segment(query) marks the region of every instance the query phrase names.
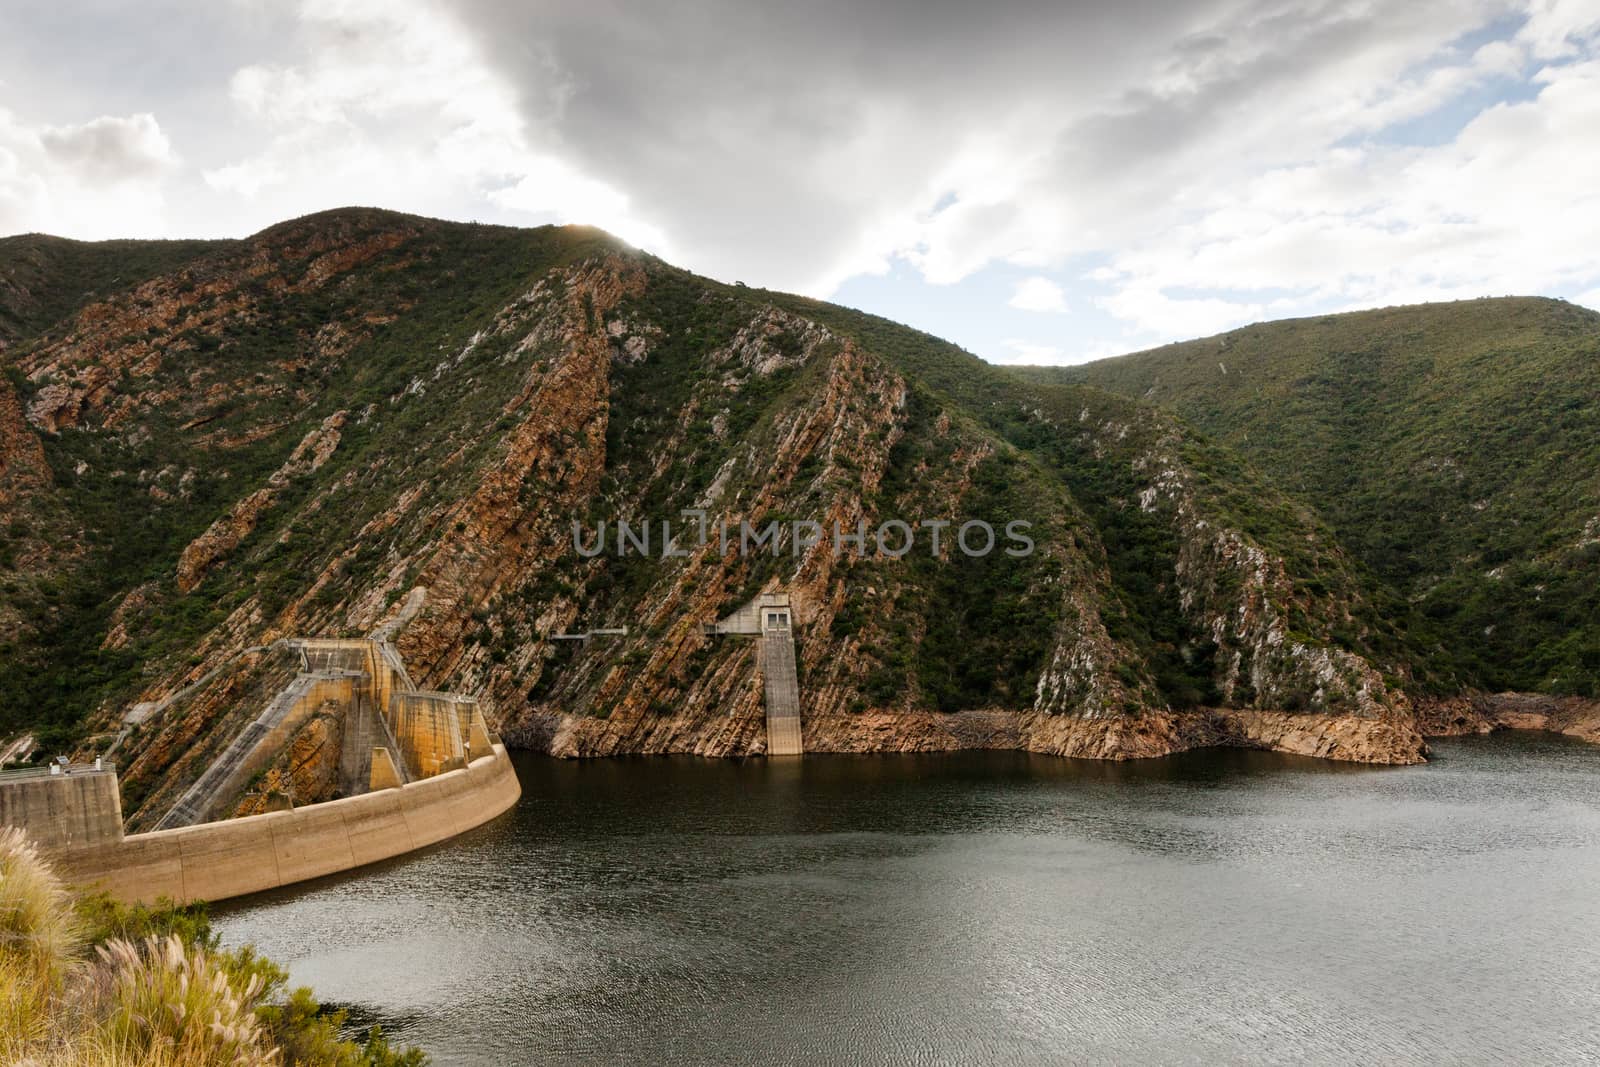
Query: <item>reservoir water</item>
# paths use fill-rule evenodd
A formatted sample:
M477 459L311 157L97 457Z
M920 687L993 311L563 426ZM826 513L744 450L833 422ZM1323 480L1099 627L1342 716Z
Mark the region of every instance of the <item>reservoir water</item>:
M436 1064L577 1063L1479 1062L1574 1063L1600 1060L1600 749L1548 736L1503 735L1435 743L1435 762L1418 768L1376 769L1255 752L1213 751L1122 765L1005 753L724 761L657 757L574 762L519 755L523 797L515 811L461 839L412 857L215 909L225 944L254 943L329 1001L432 1053Z

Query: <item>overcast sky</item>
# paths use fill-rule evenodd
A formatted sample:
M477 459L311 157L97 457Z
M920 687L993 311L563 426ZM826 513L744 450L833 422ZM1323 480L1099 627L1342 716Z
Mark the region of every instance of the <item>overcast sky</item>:
M995 361L1075 362L1271 318L1433 299L1532 292L1600 306L1600 4L1593 0L1252 0L950 3L945 0L678 0L646 3L467 0L145 1L4 2L0 9L0 234L40 230L74 237L243 235L285 218L349 203L520 225L573 221L597 224L671 261L718 278L830 297L942 334Z

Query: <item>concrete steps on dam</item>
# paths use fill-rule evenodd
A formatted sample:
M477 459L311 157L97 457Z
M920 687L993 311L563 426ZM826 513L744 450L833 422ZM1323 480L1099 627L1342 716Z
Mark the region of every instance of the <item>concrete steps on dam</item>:
M799 621L796 605L787 592L769 592L759 594L723 619L703 625L707 636L730 636L753 637L757 638L757 666L763 680L767 731L767 754L775 756L800 755L804 753L793 628Z
M764 683L768 741L766 754L776 756L803 755L803 748L795 652L791 629L769 629L760 639L759 661Z
M247 787L251 776L266 768L300 728L322 709L330 709L341 721L338 786L345 797L367 792L372 786L375 752L387 751L382 778L402 785L466 765L470 749L475 755L491 749L490 735L474 699L451 694L416 691L397 649L379 638L295 638L277 643L299 655L301 672L269 701L263 713L245 726L155 824L157 831L194 825L222 815L221 809Z
M289 687L277 694L260 716L245 726L155 825L158 830L194 825L210 818L218 806L240 792L249 776L261 768L325 701L350 702L358 672L336 671L299 674Z

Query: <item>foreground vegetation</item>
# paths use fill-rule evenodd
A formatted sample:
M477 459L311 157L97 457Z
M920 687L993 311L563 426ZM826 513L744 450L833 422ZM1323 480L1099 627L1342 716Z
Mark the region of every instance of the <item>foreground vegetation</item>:
M420 1051L393 1049L375 1026L361 1043L340 1038L345 1014L321 1008L307 987L288 991L286 971L248 949L222 951L201 907L124 907L103 896L74 896L18 829L0 830L0 1063L48 1067L197 1067L270 1064L311 1067L420 1067L427 1059Z

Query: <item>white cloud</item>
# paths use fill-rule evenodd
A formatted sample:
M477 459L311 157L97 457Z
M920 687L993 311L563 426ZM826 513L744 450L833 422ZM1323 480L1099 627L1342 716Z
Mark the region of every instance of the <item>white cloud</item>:
M1115 293L1098 301L1108 312L1131 325L1136 335L1162 340L1193 338L1215 333L1262 318L1266 309L1262 304L1237 302L1216 298L1173 298L1153 284L1124 283Z
M490 214L525 223L578 222L599 226L660 253L667 252L664 231L636 217L623 190L584 173L559 155L559 142L539 146L513 86L484 61L477 42L446 9L423 0L349 0L328 4L307 1L300 9L301 53L291 64L246 66L232 77L229 94L243 119L260 126L264 148L252 155L208 168L203 175L212 189L246 199L259 224L344 203L371 203L423 213L472 217Z
M1528 6L1528 18L1515 37L1518 43L1540 59L1553 59L1580 54L1600 30L1600 10L1589 0L1533 0Z
M1277 53L1283 41L1312 57L1348 23L1361 31L1325 49L1340 57L1374 43L1390 51L1383 69L1401 71L1417 54L1419 37L1433 48L1459 31L1439 24L1437 5L1421 16L1382 12L1358 0L1333 0L1300 17L1266 0L1210 0L1201 6L1137 0L1115 5L1001 5L999 9L825 0L799 6L711 0L631 7L625 21L608 5L523 6L464 0L463 17L529 101L543 100L554 77L571 88L558 109L527 104L525 113L557 131L580 171L628 191L639 213L668 228L688 265L718 275L813 291L903 255L936 284L955 282L993 261L1045 269L1083 251L1115 246L1117 234L1164 202L1156 181L1231 116L1206 114L1207 93L1249 96L1255 67L1269 67L1271 80L1297 85L1317 64ZM1192 57L1192 41L1208 32L1227 37L1203 65ZM530 68L521 52L530 39L544 43L553 62ZM1300 94L1313 102L1325 95L1326 77Z
M968 161L960 176L971 188L952 189L948 205L933 214L906 255L936 284L950 283L992 262L1050 264L1155 238L1191 215L1197 202L1266 170L1320 157L1342 140L1428 113L1505 64L1493 49L1418 75L1434 57L1450 55L1452 41L1505 9L1505 4L1468 2L1373 6L1352 2L1293 9L1248 3L1217 5L1176 26L1154 26L1146 53L1121 58L1113 78L1031 121L1001 148ZM933 124L941 139L961 145L945 123ZM1048 95L1060 86L1038 86Z
M62 235L94 238L121 232L155 237L164 232L164 184L179 162L168 139L152 114L105 115L77 125L31 125L10 111L0 107L0 233L36 230Z
M978 270L1028 274L1008 302L1021 310L1081 312L1055 321L1058 356L1227 328L1246 318L1423 298L1510 292L1588 293L1600 285L1599 225L1600 11L1591 0L1219 1L973 6L819 0L801 6L743 0L682 0L670 5L504 4L496 0L304 0L291 17L274 8L260 40L240 30L265 7L226 4L227 61L178 67L153 96L126 78L131 104L101 93L66 127L0 112L0 230L45 229L86 236L248 232L287 217L350 202L518 224L589 222L710 275L826 295L850 277L906 265L940 290L941 322L993 315L993 289L958 284ZM1489 91L1506 98L1461 127L1461 108ZM72 53L80 41L28 39L28 54ZM1421 131L1416 144L1396 144L1397 130ZM1107 264L1087 281L1080 263ZM169 201L186 214L168 225Z
M142 113L124 117L102 116L81 125L46 127L40 131L40 141L51 161L87 179L113 183L159 175L177 163L170 143L152 114Z
M1032 276L1019 283L1007 305L1022 310L1045 313L1064 313L1068 311L1064 292L1058 284L1042 276Z
M1287 314L1309 306L1367 306L1485 295L1558 292L1600 281L1600 251L1590 237L1600 220L1600 143L1587 132L1600 128L1600 60L1546 68L1536 76L1537 99L1488 108L1465 126L1453 141L1426 149L1377 145L1335 152L1318 162L1268 171L1231 190L1196 191L1189 220L1112 258L1112 267L1098 274L1115 289L1103 306L1143 331L1165 338L1215 332L1264 313ZM1208 290L1204 298L1171 295L1193 289ZM1226 300L1213 295L1219 290L1237 294Z

